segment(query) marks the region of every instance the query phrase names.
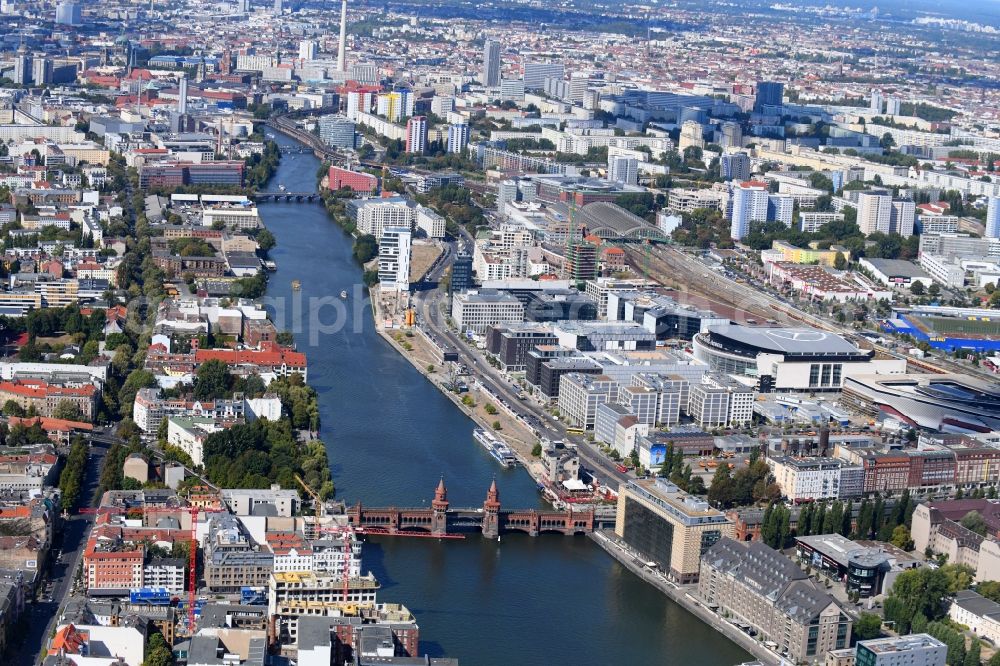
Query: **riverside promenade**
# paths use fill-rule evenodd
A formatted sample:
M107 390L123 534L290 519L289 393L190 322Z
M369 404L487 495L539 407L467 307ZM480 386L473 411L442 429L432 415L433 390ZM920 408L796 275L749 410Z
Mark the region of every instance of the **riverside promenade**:
M669 597L699 619L753 655L760 661L769 666L779 666L787 662L755 639L728 622L722 617L704 606L696 597L696 585L679 586L669 581L658 571L647 566L640 556L631 552L611 531L596 530L588 535L605 551L633 573Z

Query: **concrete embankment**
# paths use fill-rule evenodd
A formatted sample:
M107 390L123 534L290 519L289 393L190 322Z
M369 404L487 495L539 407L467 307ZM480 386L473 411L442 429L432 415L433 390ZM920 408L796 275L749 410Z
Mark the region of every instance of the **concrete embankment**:
M433 344L418 327L411 329L413 337L408 339L412 348L407 350L394 336L399 330L384 328L377 285L371 288L372 309L377 332L420 372L429 381L481 428L492 432L504 440L524 467L536 482L542 482L544 469L540 461L530 454L537 439L525 425L515 417L514 412L486 393L473 388L469 392L477 396L476 407L462 403L462 397L444 386L446 376L441 372L428 370L428 365L433 365ZM496 409L496 414L484 414L482 408L486 403L493 404ZM501 421L502 430L495 431L492 421Z
M620 543L612 532L596 531L589 535L599 546L633 573L662 592L704 622L768 666L778 666L782 663L780 657L768 649L755 639L737 628L693 598L694 586L683 587L675 585L664 578L659 571L646 566L640 557L628 551L626 546Z
M756 640L727 622L721 617L690 597L688 593L691 588L678 587L667 581L656 571L646 567L643 561L620 546L612 533L597 531L589 535L601 548L646 582L655 587L704 622L768 666L777 666L781 663L780 658ZM460 409L485 430L493 429L484 417L462 402L460 396L442 386L443 378L435 373L429 372L425 364L426 359L403 347L393 335L393 331L383 328L376 286L372 295L372 307L378 333ZM543 480L541 463L530 456L530 446L509 436L505 438L522 464L536 481ZM430 346L430 341L422 337L423 333L417 328L414 340L419 337L421 343Z

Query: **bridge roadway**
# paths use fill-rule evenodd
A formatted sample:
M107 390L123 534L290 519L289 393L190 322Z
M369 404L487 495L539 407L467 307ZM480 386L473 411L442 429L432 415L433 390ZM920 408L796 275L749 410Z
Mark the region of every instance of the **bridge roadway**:
M281 191L277 192L257 192L253 194L251 198L258 202L262 202L273 201L277 202L281 201L288 202L303 202L310 203L319 199L321 195L317 192L298 192Z
M595 514L594 510L576 511L571 508L564 511L516 510L502 510L495 479L490 487L482 508L452 508L449 504L443 478L437 488L430 508L367 507L359 503L347 509L348 521L352 526L370 532L389 534L423 533L432 536L445 537L456 532L481 531L484 537L494 539L507 532L522 532L534 537L546 532L566 535L587 534L595 529Z

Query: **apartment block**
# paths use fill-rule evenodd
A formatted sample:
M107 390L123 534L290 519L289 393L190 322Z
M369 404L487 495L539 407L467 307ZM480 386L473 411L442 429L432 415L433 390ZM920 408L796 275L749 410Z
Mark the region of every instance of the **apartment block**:
M842 461L828 458L809 458L775 457L771 456L767 461L784 496L794 502L833 499L842 497L840 488Z
M847 648L850 644L852 621L834 598L811 581L808 575L788 558L759 541L741 542L726 538L719 541L705 552L701 560L698 593L704 603L737 622L756 630L759 639L776 644L775 650L794 663L815 661L823 658L828 651Z

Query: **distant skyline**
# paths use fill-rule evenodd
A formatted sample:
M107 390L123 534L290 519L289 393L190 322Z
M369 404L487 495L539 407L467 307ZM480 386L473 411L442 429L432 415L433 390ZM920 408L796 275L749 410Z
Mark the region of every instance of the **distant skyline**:
M816 6L830 5L851 7L874 8L912 18L923 15L940 16L991 25L1000 27L1000 0L980 0L976 2L967 2L963 0L805 0L805 4ZM984 5L989 5L989 9L983 12Z

